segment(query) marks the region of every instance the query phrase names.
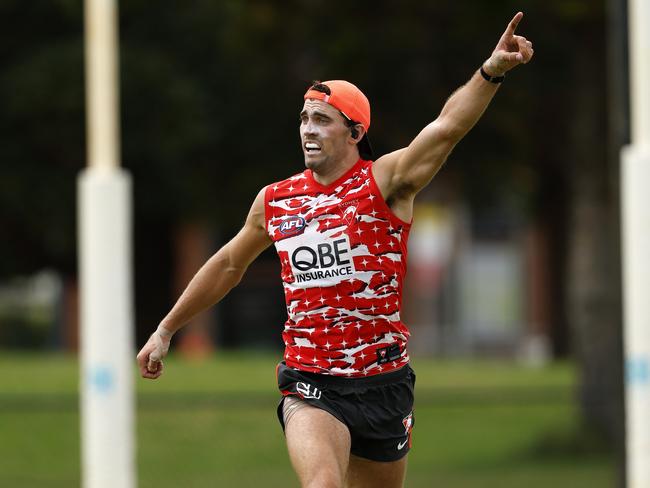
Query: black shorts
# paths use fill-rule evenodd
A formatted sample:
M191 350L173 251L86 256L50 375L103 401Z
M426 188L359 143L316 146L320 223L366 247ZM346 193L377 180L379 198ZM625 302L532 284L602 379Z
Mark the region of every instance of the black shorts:
M398 460L409 452L411 445L411 431L415 422L413 411L415 374L409 365L390 373L360 378L349 378L304 372L289 368L284 362L278 364L277 372L278 386L283 395L277 410L279 420L284 431L283 402L287 395L295 395L307 403L330 413L348 427L351 435L351 454L374 461L388 462Z

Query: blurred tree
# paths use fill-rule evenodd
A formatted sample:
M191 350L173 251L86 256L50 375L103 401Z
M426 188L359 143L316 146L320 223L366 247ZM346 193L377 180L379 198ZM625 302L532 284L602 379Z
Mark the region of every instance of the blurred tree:
M0 119L2 174L0 178L0 220L3 237L0 241L0 254L12 257L0 260L0 276L32 272L46 265L72 272L75 260L74 203L76 175L84 159L83 57L79 6L70 2L35 2L5 1L0 4L0 14L5 24L0 52L3 68L0 74L0 104L3 108Z

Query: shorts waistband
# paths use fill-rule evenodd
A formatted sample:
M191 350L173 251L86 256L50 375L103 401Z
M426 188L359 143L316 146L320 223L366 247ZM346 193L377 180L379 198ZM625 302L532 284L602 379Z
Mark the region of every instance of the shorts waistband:
M411 369L408 363L399 369L386 373L363 377L348 377L322 374L295 370L300 374L322 384L338 386L360 387L371 386L379 386L400 381L406 378L409 374Z

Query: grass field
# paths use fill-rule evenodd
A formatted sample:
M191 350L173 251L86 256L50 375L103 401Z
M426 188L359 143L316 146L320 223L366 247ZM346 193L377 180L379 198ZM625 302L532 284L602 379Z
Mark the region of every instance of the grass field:
M613 488L615 475L613 461L606 448L582 432L574 400L574 370L565 364L534 370L507 363L485 362L442 362L415 357L412 364L417 374L416 399L416 424L406 486L410 488L523 488ZM137 426L139 487L197 487L297 487L276 418L275 355L256 353L225 353L205 362L188 362L172 358L166 362L166 374L156 382L137 380L138 394ZM79 487L79 423L76 358L63 356L18 355L0 351L0 487Z

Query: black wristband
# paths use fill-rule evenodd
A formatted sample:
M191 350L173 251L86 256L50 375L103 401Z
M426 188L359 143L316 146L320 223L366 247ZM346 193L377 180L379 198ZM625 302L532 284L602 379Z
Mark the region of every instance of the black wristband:
M481 65L480 69L480 73L485 80L492 83L497 84L498 84L504 81L505 75L495 77L491 76L487 73L485 71Z

